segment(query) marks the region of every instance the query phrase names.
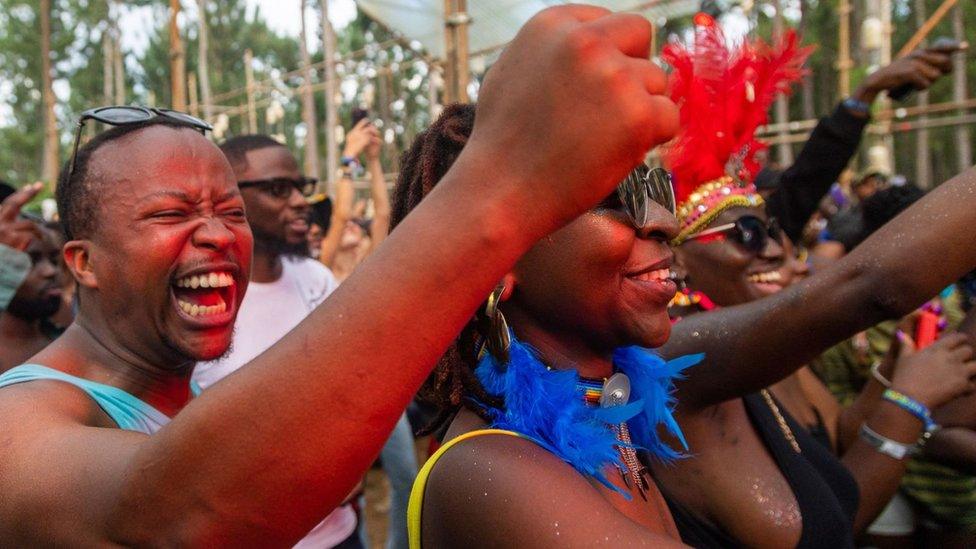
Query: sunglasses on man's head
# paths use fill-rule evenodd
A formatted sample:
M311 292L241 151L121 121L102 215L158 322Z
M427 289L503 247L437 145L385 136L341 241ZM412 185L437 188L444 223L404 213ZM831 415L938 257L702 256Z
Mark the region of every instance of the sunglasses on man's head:
M213 129L211 125L200 119L185 113L166 109L136 106L108 106L90 109L83 112L77 123L77 129L67 174L68 180L73 173L83 128L86 120L94 120L110 126L122 126L144 122L157 117L166 117L183 122L204 133Z
M314 194L318 180L314 178L302 177L295 179L281 177L258 180L239 181L237 186L241 189L249 187L256 187L260 190L276 198L289 198L295 189L306 198Z
M621 210L625 211L635 228L643 228L650 222L650 202L656 203L674 215L676 210L674 193L670 175L667 171L661 168L648 168L645 164L640 164L626 177L608 197L598 204L596 208Z
M782 244L782 234L780 226L775 218L771 218L768 223L756 216L750 215L744 215L734 222L721 225L701 232L692 236L687 240L719 241L725 239L727 235L732 237L735 241L748 251L755 254L761 253L766 247L768 237Z

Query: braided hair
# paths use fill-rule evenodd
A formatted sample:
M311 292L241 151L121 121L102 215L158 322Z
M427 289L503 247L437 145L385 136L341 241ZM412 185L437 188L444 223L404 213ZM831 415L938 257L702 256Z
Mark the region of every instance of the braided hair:
M392 198L391 229L403 220L437 184L457 159L471 134L475 120L475 109L473 105L456 104L446 107L441 115L429 128L418 134L411 146L401 157L400 171ZM481 309L467 324L439 361L418 394L419 399L435 406L440 411L433 421L420 432L431 433L448 422L462 406L489 422L484 406L499 407L503 405L501 399L488 393L481 384L474 372L478 357L478 342L488 334L488 320Z

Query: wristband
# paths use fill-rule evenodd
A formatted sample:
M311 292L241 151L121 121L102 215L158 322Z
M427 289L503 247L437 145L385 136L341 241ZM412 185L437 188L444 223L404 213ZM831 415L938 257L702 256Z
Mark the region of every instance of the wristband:
M907 411L923 422L926 432L934 430L938 426L932 418L929 410L926 406L911 398L893 389L888 388L884 391L882 398L894 404Z
M920 452L920 448L918 444L914 445L902 443L888 438L881 435L869 428L866 423L862 423L859 433L861 438L879 452L897 460L901 460L915 455Z
M858 100L852 97L847 97L841 103L843 107L855 113L863 115L869 115L870 113L871 105L866 102Z
M354 157L350 156L340 156L340 164L343 166L354 166L352 165L358 166L359 164L358 160Z

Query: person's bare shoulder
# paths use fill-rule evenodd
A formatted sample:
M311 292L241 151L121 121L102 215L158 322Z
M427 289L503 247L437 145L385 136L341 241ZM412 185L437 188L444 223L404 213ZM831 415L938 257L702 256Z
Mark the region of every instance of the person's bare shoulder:
M121 479L118 473L147 435L120 430L87 394L77 387L61 381L37 380L0 388L0 525L0 546L20 546L40 544L86 545L85 540L98 544L99 538L92 526L100 517L96 510L104 509L111 491L99 489L118 483ZM49 526L43 529L24 527L32 524Z
M106 415L92 398L80 388L66 382L57 380L37 380L10 385L0 388L0 431L4 432L17 431L31 431L35 425L39 427L50 422L95 427L114 427L112 420Z
M651 533L622 515L574 468L529 439L497 434L476 437L461 442L444 454L432 470L425 493L423 509L423 540L427 546L502 547L590 547L603 545L620 547L668 545L673 540Z

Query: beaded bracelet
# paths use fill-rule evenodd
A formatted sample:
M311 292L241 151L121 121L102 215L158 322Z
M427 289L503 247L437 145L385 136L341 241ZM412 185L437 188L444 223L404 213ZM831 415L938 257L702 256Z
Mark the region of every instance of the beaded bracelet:
M884 391L882 398L898 406L907 411L922 421L927 432L935 429L937 426L935 422L932 418L929 409L924 405L908 396L889 388Z

